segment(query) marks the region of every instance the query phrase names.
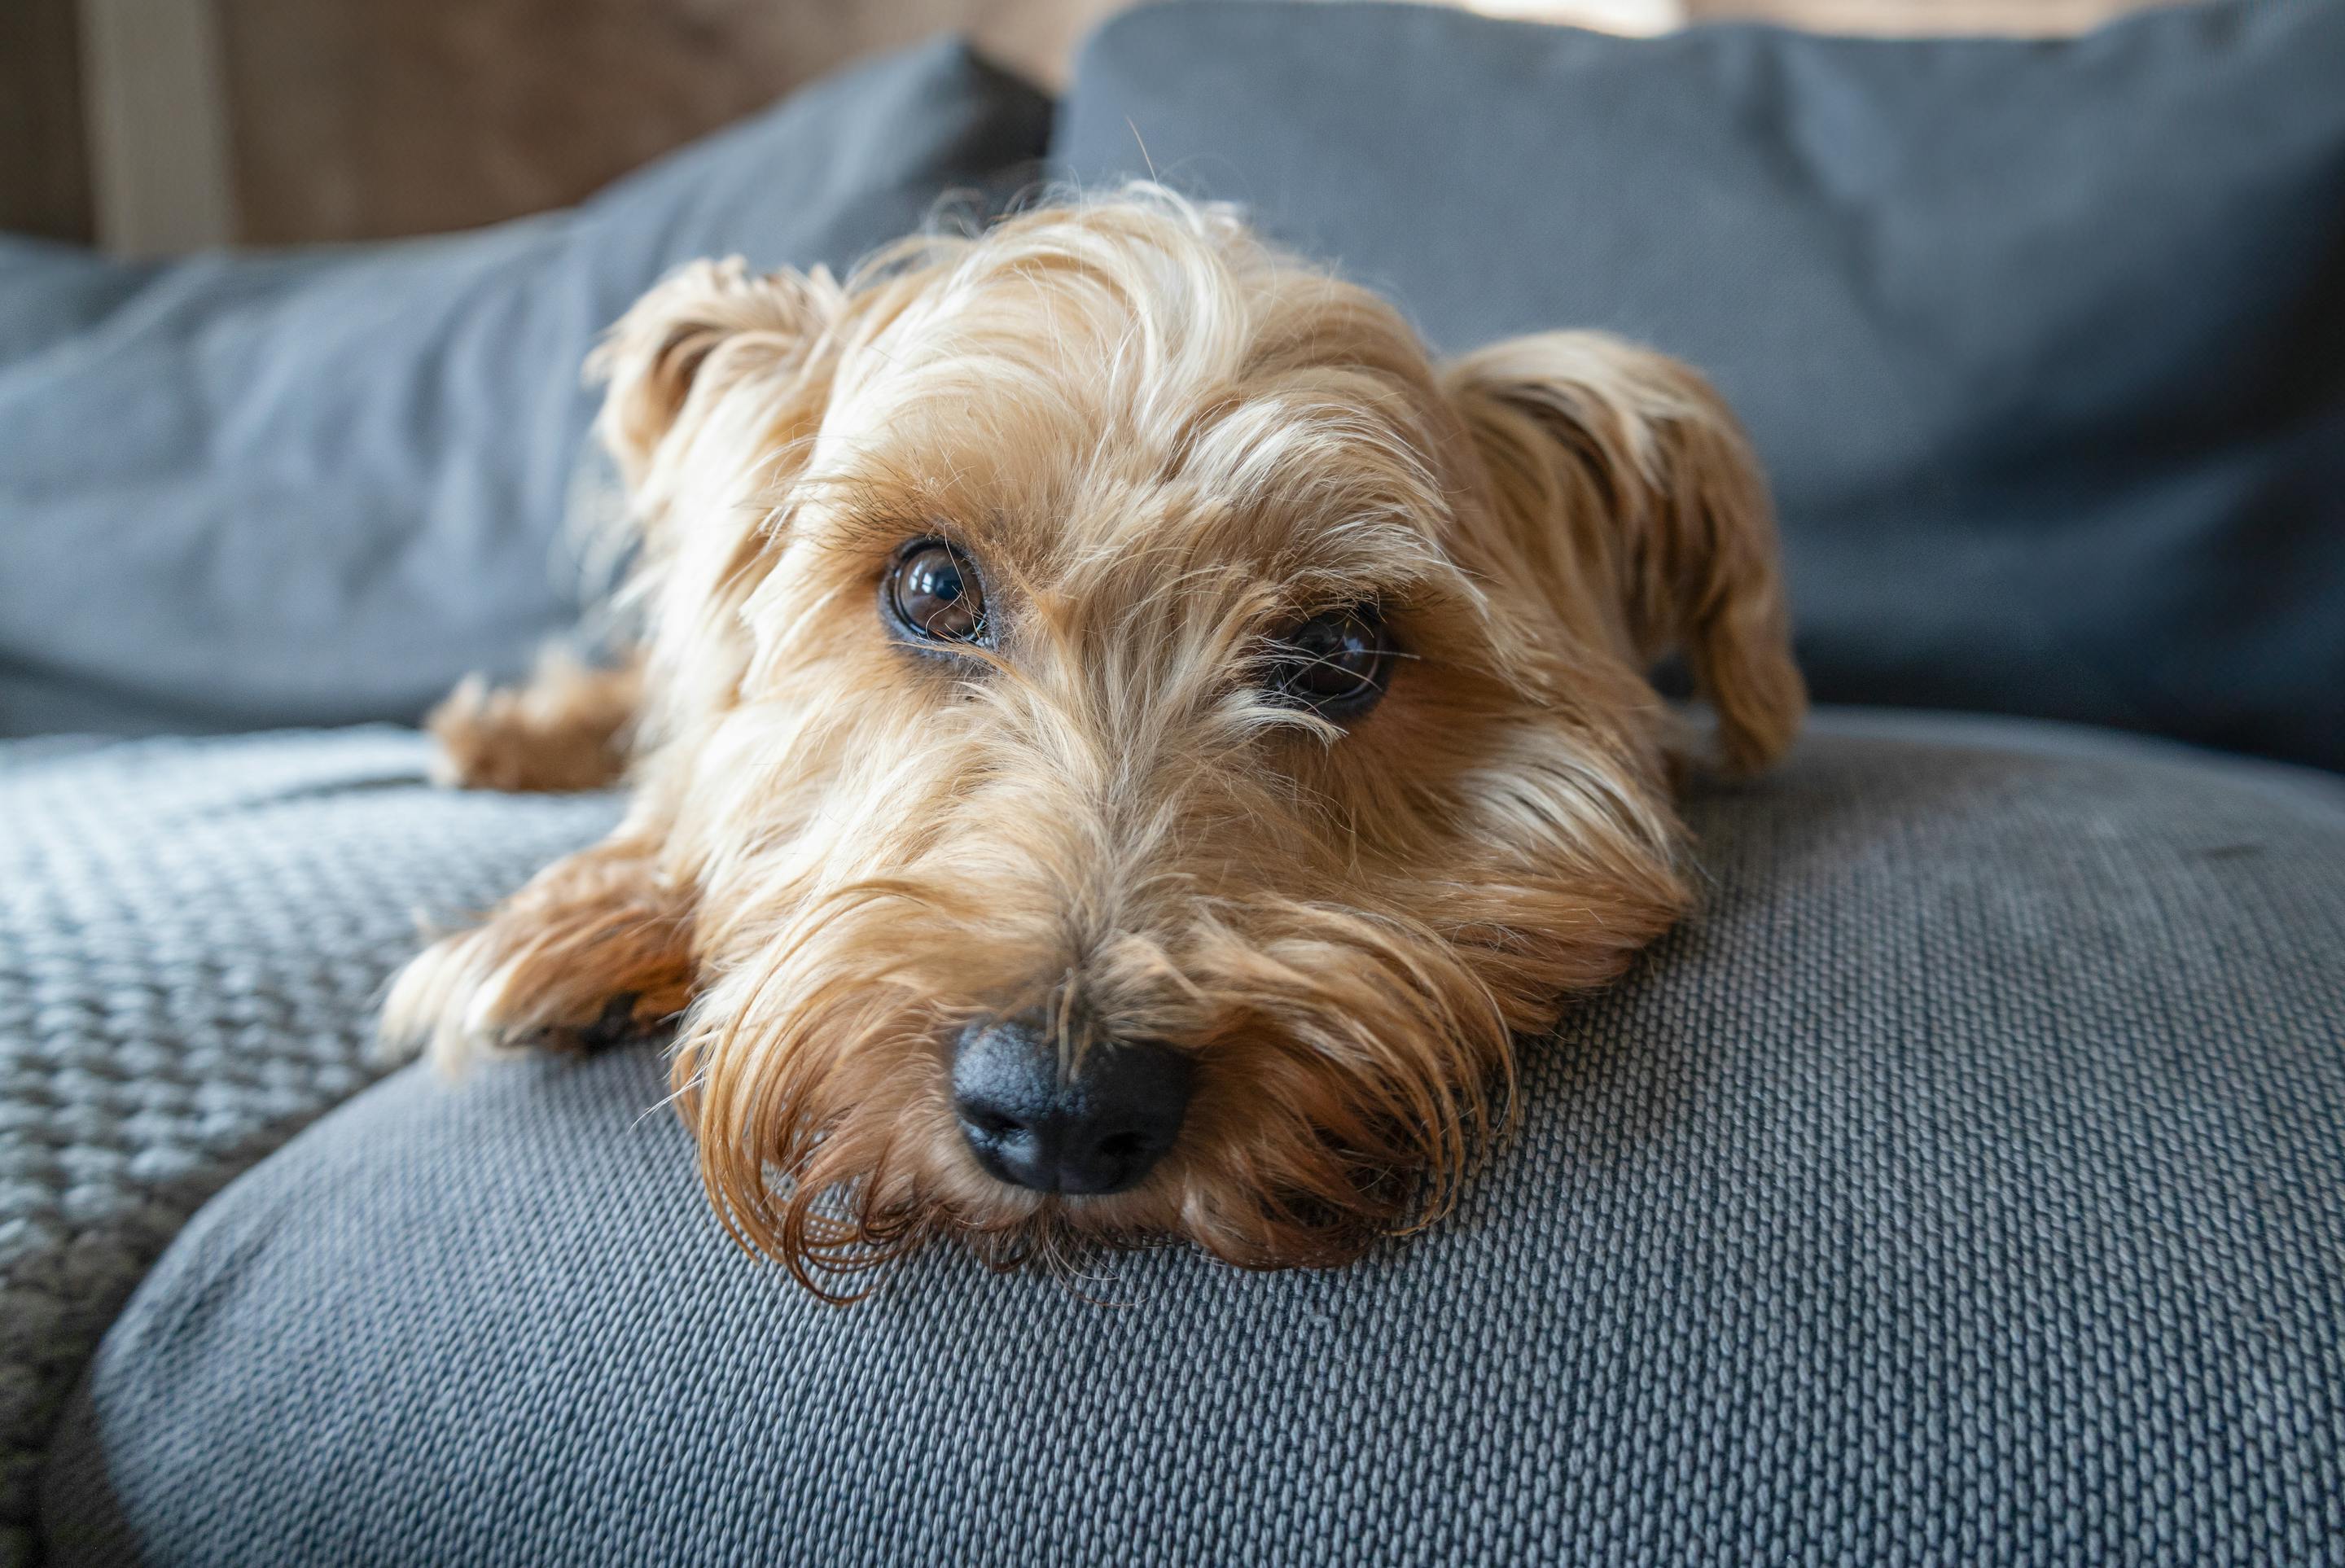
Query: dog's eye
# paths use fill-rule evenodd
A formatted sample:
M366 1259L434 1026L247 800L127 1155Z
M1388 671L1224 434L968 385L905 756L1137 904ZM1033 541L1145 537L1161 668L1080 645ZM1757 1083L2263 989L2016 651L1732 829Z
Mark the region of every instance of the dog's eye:
M894 620L909 632L922 639L945 642L983 642L988 630L982 583L973 566L959 550L939 540L915 541L899 551L883 586L883 602Z
M1365 713L1383 695L1394 655L1390 637L1379 612L1371 605L1319 614L1284 632L1272 642L1266 693L1273 697L1312 709L1328 718L1348 718Z

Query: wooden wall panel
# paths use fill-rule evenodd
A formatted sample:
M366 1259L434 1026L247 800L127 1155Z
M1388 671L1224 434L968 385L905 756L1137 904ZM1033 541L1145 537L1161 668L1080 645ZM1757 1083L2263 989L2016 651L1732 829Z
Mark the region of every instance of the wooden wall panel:
M59 239L86 241L94 237L95 214L87 163L80 85L78 37L75 0L0 0L0 228Z
M571 202L660 153L771 102L796 86L856 56L953 27L966 27L1011 63L1047 66L1112 0L901 0L880 5L848 0L218 0L223 13L239 192L246 238L258 243L359 238L459 228Z

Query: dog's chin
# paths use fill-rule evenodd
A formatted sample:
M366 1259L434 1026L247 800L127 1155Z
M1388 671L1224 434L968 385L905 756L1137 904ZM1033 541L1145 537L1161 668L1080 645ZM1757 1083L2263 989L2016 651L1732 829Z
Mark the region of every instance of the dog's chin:
M1336 1267L1353 1261L1379 1241L1434 1217L1423 1199L1431 1184L1399 1171L1377 1171L1346 1209L1293 1194L1284 1201L1237 1185L1208 1183L1177 1168L1160 1171L1131 1191L1102 1195L1039 1193L1000 1181L967 1158L948 1154L919 1176L891 1169L830 1179L832 1163L817 1151L792 1174L777 1162L755 1179L703 1159L710 1199L738 1244L779 1262L810 1292L842 1305L869 1294L893 1265L934 1242L954 1242L986 1267L1003 1271L1037 1268L1076 1283L1095 1276L1101 1254L1188 1245L1223 1262L1252 1270Z
M715 1207L737 1243L780 1263L814 1294L842 1304L869 1293L890 1266L935 1241L956 1241L984 1264L1002 1271L1032 1266L1072 1275L1092 1253L1176 1242L1182 1239L1180 1185L1172 1172L1159 1172L1133 1190L1098 1196L1036 1192L1001 1180L986 1172L958 1140L925 1139L852 1117L804 1149L778 1148L753 1171L738 1161L709 1158L712 1141L703 1133L703 1177Z

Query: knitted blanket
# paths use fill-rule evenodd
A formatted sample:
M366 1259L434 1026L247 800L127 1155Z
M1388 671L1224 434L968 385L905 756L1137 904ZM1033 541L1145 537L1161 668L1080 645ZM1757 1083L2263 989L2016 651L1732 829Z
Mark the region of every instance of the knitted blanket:
M0 745L0 1564L28 1561L37 1468L57 1411L101 1335L145 1270L198 1206L229 1179L372 1079L368 1048L373 1004L386 976L417 945L417 916L449 920L491 902L547 860L606 829L617 808L607 797L513 800L432 790L423 784L424 743L411 733L381 728L219 741L24 742Z

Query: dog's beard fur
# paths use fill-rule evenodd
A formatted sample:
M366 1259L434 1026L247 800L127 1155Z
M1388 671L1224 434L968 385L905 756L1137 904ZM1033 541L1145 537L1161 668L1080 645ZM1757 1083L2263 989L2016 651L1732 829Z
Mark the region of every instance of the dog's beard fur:
M472 778L572 784L639 691L629 815L612 839L551 867L475 929L442 939L398 980L385 1027L452 1060L498 1045L570 1044L680 1013L674 1078L712 1197L734 1232L818 1287L946 1233L1000 1262L1175 1236L1249 1267L1333 1263L1440 1211L1510 1105L1515 1037L1551 1025L1561 997L1605 983L1690 904L1670 783L1680 736L1645 673L1679 650L1717 715L1717 752L1731 768L1757 767L1788 744L1801 716L1763 488L1732 417L1690 370L1610 339L1571 333L1513 340L1437 369L1387 305L1262 246L1228 213L1142 188L1012 217L981 237L909 240L848 280L699 264L655 289L615 329L600 359L612 382L601 429L629 481L643 542L631 595L646 628L640 660L602 684L557 669L530 700L462 691L436 724ZM965 1025L1020 1015L1044 1017L1068 1057L1101 1039L1164 1041L1194 1059L1198 1087L1176 1146L1132 1191L1073 1199L1007 1185L980 1169L959 1134L947 1060ZM1380 704L1341 725L1263 694L1264 643L1303 616L1365 602L1383 611L1403 656ZM923 535L949 539L981 567L998 647L909 647L878 613L879 582L899 546Z

